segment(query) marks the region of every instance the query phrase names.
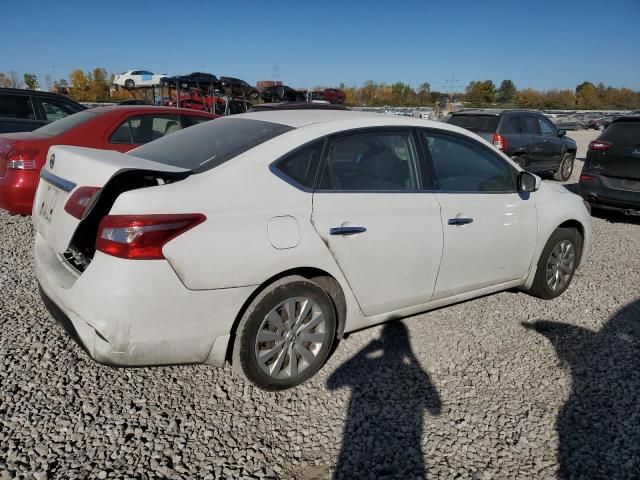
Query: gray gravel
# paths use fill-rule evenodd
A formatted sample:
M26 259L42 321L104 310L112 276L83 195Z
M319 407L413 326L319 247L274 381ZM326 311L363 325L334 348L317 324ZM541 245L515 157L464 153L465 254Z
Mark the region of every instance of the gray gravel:
M149 478L424 478L626 478L640 478L640 223L614 217L594 218L594 254L581 268L568 291L556 301L542 301L517 292L504 292L354 334L342 342L321 373L301 387L282 393L265 393L241 382L230 369L194 366L141 369L115 369L95 364L54 324L38 298L31 261L32 230L29 219L0 215L0 479ZM585 146L595 132L569 132ZM579 174L579 161L572 182Z

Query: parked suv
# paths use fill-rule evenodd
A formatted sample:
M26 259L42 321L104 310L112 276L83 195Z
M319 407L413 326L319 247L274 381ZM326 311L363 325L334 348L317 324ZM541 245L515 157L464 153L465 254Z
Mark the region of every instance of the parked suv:
M293 89L288 86L282 85L280 86L273 86L263 87L260 93L261 99L266 102L296 101L305 101L305 93Z
M560 181L567 181L571 175L577 148L576 143L573 139L566 137L566 131L558 128L549 119L539 112L524 110L472 109L453 113L447 122L467 129L486 139L499 149L508 155L525 170L533 172L553 172L554 179Z
M579 181L580 194L595 208L609 209L622 211L627 214L640 215L640 116L617 117L601 134L598 138L589 144L586 160Z
M85 107L61 95L47 92L9 88L0 88L0 133L6 133L32 131L48 123L85 109Z

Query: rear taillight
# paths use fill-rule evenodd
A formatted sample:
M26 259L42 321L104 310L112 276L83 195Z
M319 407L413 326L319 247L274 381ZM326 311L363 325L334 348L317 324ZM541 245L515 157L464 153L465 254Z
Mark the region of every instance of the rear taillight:
M583 174L579 177L579 179L580 181L585 182L596 182L597 180L597 178L591 175Z
M495 133L493 135L492 142L495 147L502 151L506 151L508 146L507 139L499 134Z
M39 154L39 150L34 148L17 148L10 151L7 156L7 163L6 165L7 169L26 170L37 170L37 164L35 157Z
M588 150L599 151L605 151L611 148L613 144L611 142L600 140L594 140L589 143Z
M65 205L64 210L74 217L81 220L86 215L97 198L100 191L100 187L85 186L77 188L70 197Z
M105 217L99 225L96 243L96 250L119 258L140 260L163 259L162 248L166 243L206 220L205 214L161 214L139 215L110 215Z

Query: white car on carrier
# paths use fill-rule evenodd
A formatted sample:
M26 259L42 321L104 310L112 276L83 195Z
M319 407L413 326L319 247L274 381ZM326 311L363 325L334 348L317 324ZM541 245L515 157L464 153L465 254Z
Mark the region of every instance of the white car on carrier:
M228 359L241 374L261 388L276 390L295 386L319 371L335 343L348 332L501 290L519 288L546 299L561 295L591 248L591 217L582 199L558 184L545 182L523 170L480 137L455 126L413 118L330 110L254 112L203 123L133 150L127 154L76 147L52 146L38 188L33 211L36 271L43 298L52 313L97 362L122 366L203 363L220 366Z
M143 70L129 70L121 74L115 75L113 79L114 84L128 89L132 89L136 87L144 87L159 86L161 78L166 77L166 74L155 74L149 71Z

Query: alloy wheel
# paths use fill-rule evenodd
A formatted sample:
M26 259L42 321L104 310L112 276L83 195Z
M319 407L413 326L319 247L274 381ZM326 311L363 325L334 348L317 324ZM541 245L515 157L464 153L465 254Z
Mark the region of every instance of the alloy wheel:
M570 280L574 270L575 260L575 249L573 243L568 240L562 240L552 251L547 262L546 273L546 281L549 288L553 291L557 291L561 290L567 285Z
M258 365L263 372L274 378L283 379L294 377L316 363L316 358L327 339L326 331L327 327L325 318L320 307L311 299L307 297L292 297L281 302L266 315L261 324L256 337L254 350Z

